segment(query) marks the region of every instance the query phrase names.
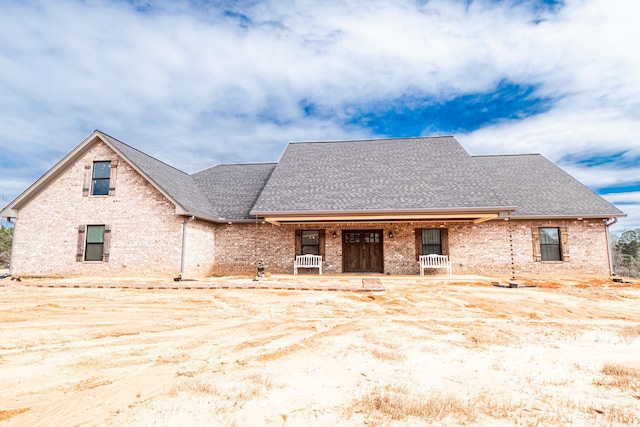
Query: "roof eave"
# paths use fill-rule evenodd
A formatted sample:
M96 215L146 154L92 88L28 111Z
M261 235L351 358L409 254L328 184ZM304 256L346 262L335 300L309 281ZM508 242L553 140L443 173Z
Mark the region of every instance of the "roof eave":
M523 220L550 219L578 219L576 220L585 219L601 219L606 220L612 218L620 218L627 217L627 214L623 213L612 213L610 214L583 214L561 215L519 215L515 214L510 217L513 219Z
M471 207L449 208L434 208L412 209L379 209L341 210L301 210L279 211L251 211L249 215L262 217L273 216L289 216L334 215L361 215L410 214L434 214L441 213L445 214L454 213L469 213L512 212L516 210L518 206L494 206L492 207Z
M188 212L184 211L179 213L179 215L194 217L197 219L203 220L214 223L221 224L244 223L254 223L257 221L263 222L264 220L262 218L252 219L243 218L239 219L219 217L214 217L196 212Z
M365 210L323 211L294 211L268 212L251 212L252 215L264 217L265 221L277 225L284 223L318 223L336 221L346 222L391 221L457 220L463 220L475 223L483 222L506 216L517 208L513 206L503 206L499 207L463 208L423 209Z

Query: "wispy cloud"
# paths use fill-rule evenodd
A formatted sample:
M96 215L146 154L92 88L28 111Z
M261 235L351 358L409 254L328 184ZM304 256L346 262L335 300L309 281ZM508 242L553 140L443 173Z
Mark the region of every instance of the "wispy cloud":
M453 133L472 154L540 152L597 191L628 196L622 209L631 215L616 227L640 227L638 192L640 145L640 56L635 53L635 41L640 39L640 28L635 22L640 6L635 0L499 1L329 1L325 2L277 1L85 1L27 2L6 0L0 20L0 194L13 198L97 127L189 173L220 162L277 161L287 141Z

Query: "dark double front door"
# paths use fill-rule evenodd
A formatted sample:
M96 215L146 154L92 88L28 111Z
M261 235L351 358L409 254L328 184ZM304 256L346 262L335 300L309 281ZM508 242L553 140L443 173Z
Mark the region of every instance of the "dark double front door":
M342 232L343 240L343 272L348 273L383 272L383 258L382 243L383 234L382 230L366 230L362 231L354 230L345 230Z

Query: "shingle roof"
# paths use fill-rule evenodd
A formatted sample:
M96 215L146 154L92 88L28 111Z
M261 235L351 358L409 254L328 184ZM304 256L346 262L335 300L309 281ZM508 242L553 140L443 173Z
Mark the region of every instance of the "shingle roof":
M334 211L480 207L501 205L500 193L493 194L492 188L486 184L483 174L469 168L471 157L453 137L391 139L318 143L290 143L255 206L254 211L264 212L281 211Z
M191 176L148 155L102 132L97 131L100 135L152 180L188 212L209 215L213 208L205 194L198 186L195 181Z
M289 143L251 212L265 214L283 212L405 210L499 207L518 206L515 215L563 216L568 215L621 215L620 211L540 155L471 157L454 137L412 138L329 142Z
M251 219L250 211L274 168L276 163L218 165L190 175L183 172L131 147L124 143L106 134L99 132L101 136L143 172L189 213L199 214L215 220L228 220Z
M191 175L198 186L208 198L214 209L213 216L221 220L228 219L247 219L251 218L249 213L268 179L276 165L275 163L265 163L261 164L241 164L219 165Z
M282 213L337 212L442 211L481 209L503 212L505 207L516 208L513 216L534 217L607 217L625 216L622 212L548 160L538 154L520 155L470 156L453 137L433 137L327 142L289 143L279 163L220 165L189 175L127 145L99 130L94 133L0 212L4 216L15 216L22 205L57 176L65 165L78 159L97 135L123 156L187 213L215 221L242 220L253 219L252 214L264 216Z
M505 202L517 206L514 216L592 216L601 215L605 217L609 216L622 215L621 211L554 164L539 154L525 155L479 156L473 157L473 161L482 167L488 180L504 194Z

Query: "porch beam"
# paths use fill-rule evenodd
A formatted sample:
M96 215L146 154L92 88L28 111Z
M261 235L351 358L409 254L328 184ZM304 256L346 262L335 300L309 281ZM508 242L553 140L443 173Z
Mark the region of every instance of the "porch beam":
M465 219L475 223L487 221L499 217L499 213L460 213L458 214L391 214L381 215L371 214L349 215L311 215L291 216L265 217L265 221L277 225L283 222L327 222L331 221L335 222L360 221L379 221L402 220L410 221L423 220L456 220Z
M490 215L486 215L483 217L473 220L473 224L476 224L491 220L496 218L499 217L499 214L494 214Z

